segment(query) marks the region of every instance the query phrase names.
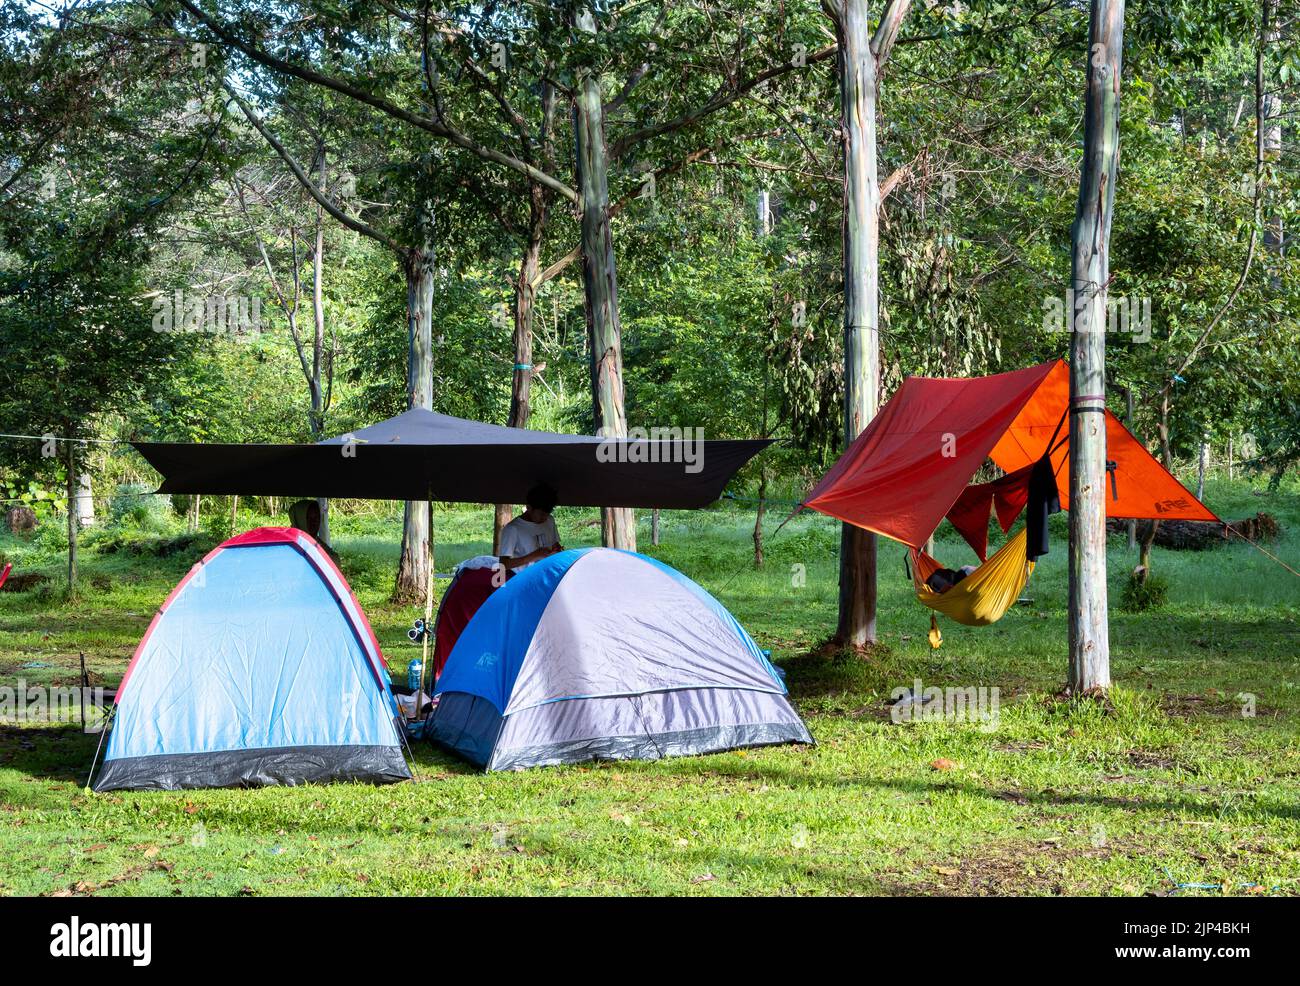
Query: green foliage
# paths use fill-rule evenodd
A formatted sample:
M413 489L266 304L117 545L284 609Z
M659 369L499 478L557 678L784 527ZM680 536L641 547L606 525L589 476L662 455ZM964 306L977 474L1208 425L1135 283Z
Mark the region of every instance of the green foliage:
M170 501L166 496L154 494L152 485L141 483L118 484L109 509L111 524L118 525L129 522L141 527L149 526L160 527L172 514Z
M1120 605L1125 612L1140 613L1162 608L1167 603L1169 592L1169 582L1160 575L1155 573L1144 574L1130 573L1123 589Z

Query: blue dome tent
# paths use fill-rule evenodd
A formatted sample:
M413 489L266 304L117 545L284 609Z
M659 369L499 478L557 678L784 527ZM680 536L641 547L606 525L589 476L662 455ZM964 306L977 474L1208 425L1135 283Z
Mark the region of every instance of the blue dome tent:
M784 743L812 743L812 737L788 701L780 676L734 617L700 586L666 565L637 553L595 548L564 551L524 569L488 598L461 633L436 687L438 703L425 729L428 738L488 771L595 760L652 759Z
M375 636L341 572L314 538L293 528L260 528L223 542L190 571L167 598L143 637L120 684L104 763L94 790L255 786L343 780L383 783L411 778L403 755L398 712Z

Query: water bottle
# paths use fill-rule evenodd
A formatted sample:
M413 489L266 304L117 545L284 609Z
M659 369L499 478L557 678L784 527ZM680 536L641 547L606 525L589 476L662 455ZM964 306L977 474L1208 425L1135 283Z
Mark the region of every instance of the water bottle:
M420 689L422 681L422 662L418 659L412 659L408 664L407 670L408 686L413 693Z

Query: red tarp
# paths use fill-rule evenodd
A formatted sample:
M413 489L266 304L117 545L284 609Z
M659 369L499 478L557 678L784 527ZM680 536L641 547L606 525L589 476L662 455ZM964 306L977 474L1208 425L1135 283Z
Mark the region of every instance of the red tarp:
M1000 526L1004 533L1008 531L1028 501L1031 474L1034 468L1032 464L991 482L968 486L947 514L947 518L976 552L982 562L987 559L989 520L991 512L995 512Z
M1008 473L1030 465L1045 453L1059 424L1061 446L1052 457L1063 507L1068 508L1068 422L1061 424L1068 406L1069 389L1068 366L1060 360L1017 371L978 378L908 378L809 495L804 506L919 548L958 501L972 476L988 457ZM1119 498L1113 500L1109 480L1106 492L1107 516L1216 521L1217 517L1169 474L1112 414L1106 412L1107 458L1118 463L1114 476Z

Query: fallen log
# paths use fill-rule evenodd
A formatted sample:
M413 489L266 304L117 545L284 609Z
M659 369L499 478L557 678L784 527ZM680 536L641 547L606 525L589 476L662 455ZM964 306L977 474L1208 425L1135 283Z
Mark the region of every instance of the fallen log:
M1229 522L1225 525L1214 522L1167 520L1160 522L1154 541L1155 545L1176 550L1204 550L1216 547L1228 541L1240 540L1229 533L1228 528L1254 542L1275 540L1281 531L1277 519L1269 514L1261 512L1252 517ZM1127 532L1128 520L1112 519L1107 521L1108 534L1123 534ZM1139 541L1142 531L1150 521L1140 522Z

